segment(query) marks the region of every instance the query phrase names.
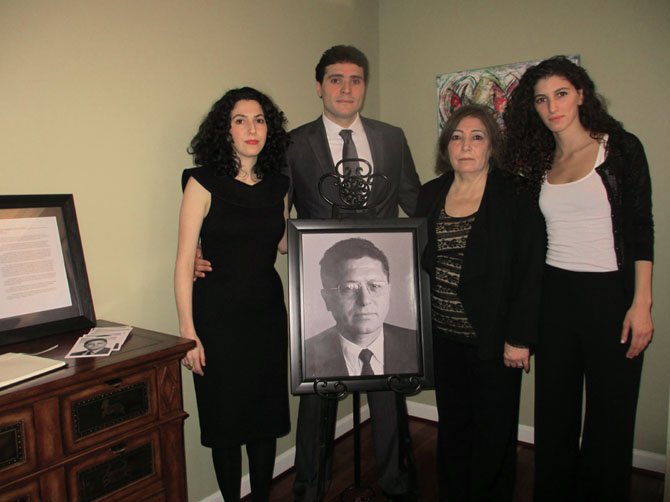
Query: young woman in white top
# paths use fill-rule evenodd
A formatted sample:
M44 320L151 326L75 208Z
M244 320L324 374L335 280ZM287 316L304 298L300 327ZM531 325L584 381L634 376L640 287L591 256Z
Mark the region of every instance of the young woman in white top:
M535 448L535 497L536 501L601 500L610 502L629 500L635 417L642 364L642 354L652 338L651 293L653 250L653 220L651 210L651 184L644 150L639 140L608 114L586 71L561 55L530 68L521 79L504 114L507 137L505 166L521 176L536 196L547 226L547 250L536 355ZM582 425L582 403L585 407Z

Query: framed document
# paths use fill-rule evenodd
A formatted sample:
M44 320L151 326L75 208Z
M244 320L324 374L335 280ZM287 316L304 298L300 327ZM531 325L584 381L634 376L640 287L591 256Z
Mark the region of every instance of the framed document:
M288 220L289 255L289 310L291 366L291 390L293 394L314 393L336 394L364 390L394 390L411 393L433 385L432 350L432 333L430 327L430 297L428 275L419 265L427 236L425 219L396 218L388 219Z
M12 195L0 197L0 346L66 331L89 328L95 325L95 315L72 195Z

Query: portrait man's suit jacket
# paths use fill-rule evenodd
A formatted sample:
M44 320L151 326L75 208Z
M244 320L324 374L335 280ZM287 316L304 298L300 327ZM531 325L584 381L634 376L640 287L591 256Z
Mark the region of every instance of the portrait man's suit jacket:
M306 340L305 345L306 378L313 378L342 377L349 376L337 328L334 326ZM416 331L384 323L384 374L389 375L393 374L414 373L418 371L417 335Z
M320 218L331 218L332 212L331 206L320 197L318 189L319 180L323 174L334 172L334 165L327 138L322 116L315 120L295 129L290 133L291 143L288 149L288 174L292 181L289 191L289 198L296 208L298 217L303 219ZM370 146L375 174L382 174L388 177L392 193L378 209L376 217L389 218L398 216L398 205L411 217L415 211L420 183L407 142L402 129L382 122L360 117ZM372 201L380 199L374 190L384 183L372 182ZM328 194L332 201L333 193L329 191Z

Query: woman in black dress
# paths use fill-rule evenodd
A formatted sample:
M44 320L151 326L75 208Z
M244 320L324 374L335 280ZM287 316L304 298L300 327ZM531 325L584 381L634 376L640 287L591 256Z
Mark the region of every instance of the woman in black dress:
M288 142L284 115L267 96L251 88L232 89L215 103L188 148L197 167L185 170L182 177L184 192L180 213L179 240L175 273L175 289L181 336L196 341L196 347L187 353L182 362L193 373L203 445L212 448L213 463L221 493L227 502L240 500L241 444L245 444L249 459L250 481L254 501L261 502L269 499L276 449L276 438L289 432L287 373L287 321L281 281L274 267L277 252L286 253L286 231L288 178L279 173L286 163L285 151ZM198 243L215 268L206 277L193 282L194 260Z
M548 244L542 291L539 335L536 353L535 408L535 499L539 502L574 500L624 501L629 499L635 418L643 354L653 335L651 285L654 235L651 207L651 181L642 143L609 114L596 93L594 83L583 68L559 55L526 70L512 96L504 115L508 142L506 166L524 177L546 220ZM586 395L582 429L583 389Z

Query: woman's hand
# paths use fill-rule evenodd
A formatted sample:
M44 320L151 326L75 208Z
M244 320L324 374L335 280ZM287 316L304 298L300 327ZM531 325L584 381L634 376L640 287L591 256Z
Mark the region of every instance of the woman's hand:
M504 346L504 365L511 368L523 368L527 374L530 370L530 352L528 348L523 348L515 347L506 342Z
M205 351L197 335L193 334L194 335L182 335L183 338L194 340L197 344L193 349L189 350L181 361L185 368L201 376L204 376L204 368L206 364Z
M628 342L630 333L632 332L632 338L626 356L628 358L634 358L641 354L652 340L653 332L653 323L651 317L652 295L652 273L653 265L651 261L640 260L635 262L635 289L632 303L624 318L621 335L621 345Z
M627 343L630 334L632 331L632 337L630 345L626 355L627 358L635 358L643 352L652 340L654 329L649 306L633 303L625 315L621 336L621 344Z

